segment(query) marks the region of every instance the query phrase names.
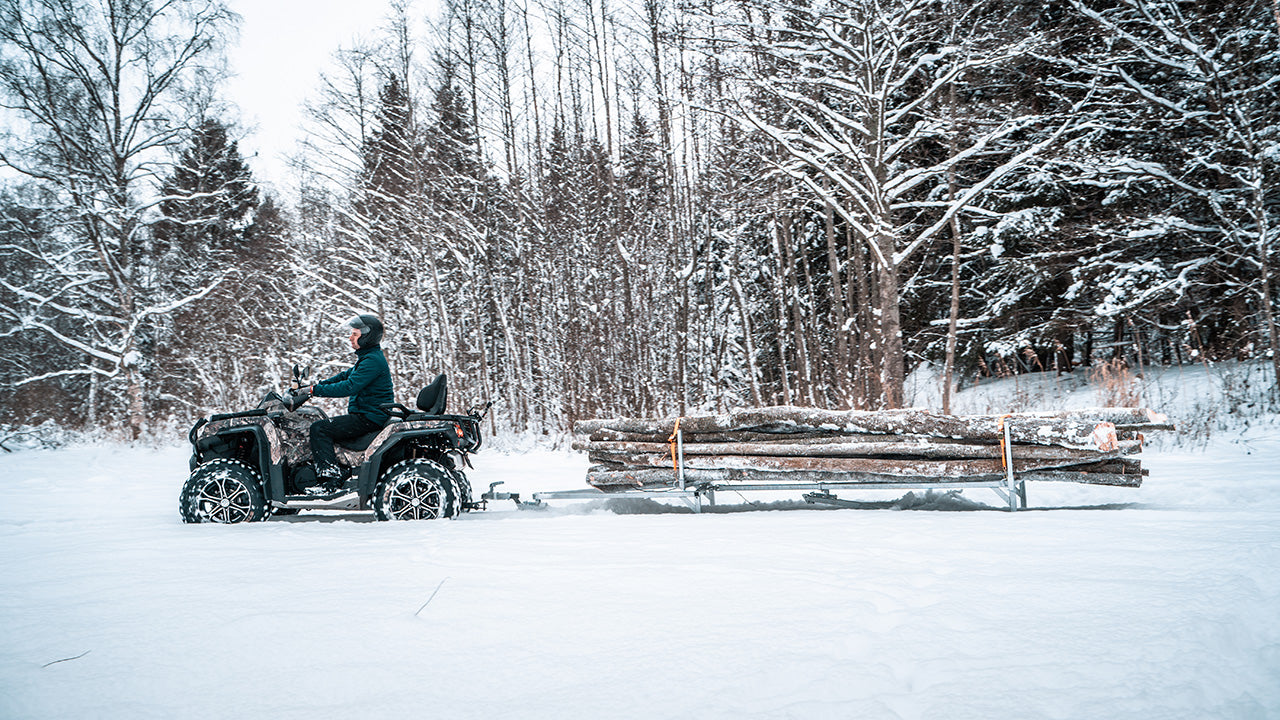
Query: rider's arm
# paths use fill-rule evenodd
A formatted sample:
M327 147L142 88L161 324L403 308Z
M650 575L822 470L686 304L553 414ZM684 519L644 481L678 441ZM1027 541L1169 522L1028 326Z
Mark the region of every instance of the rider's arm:
M322 382L313 387L313 395L323 397L348 397L356 394L374 380L378 372L376 365L370 362L358 362L354 367Z
M327 386L341 382L347 379L354 367L345 369L330 377L320 381L310 386L310 391L312 395L327 397L341 397L341 395L330 395L317 391L323 386Z

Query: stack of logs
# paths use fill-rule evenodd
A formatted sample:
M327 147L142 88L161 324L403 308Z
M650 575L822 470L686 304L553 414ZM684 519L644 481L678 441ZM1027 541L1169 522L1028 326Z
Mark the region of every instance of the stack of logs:
M936 414L920 410L836 411L787 406L737 410L726 414L652 420L638 419L585 420L575 424L575 449L588 451L592 464L586 482L604 491L667 488L679 483L675 457L682 456L685 485L775 484L828 482L872 485L987 482L1005 477L1002 445L1007 423L1014 472L1018 480L1043 480L1137 487L1146 473L1133 455L1141 452L1144 431L1173 429L1164 416L1142 408L1107 408L1063 412L957 416ZM678 421L682 437L682 455L674 439Z

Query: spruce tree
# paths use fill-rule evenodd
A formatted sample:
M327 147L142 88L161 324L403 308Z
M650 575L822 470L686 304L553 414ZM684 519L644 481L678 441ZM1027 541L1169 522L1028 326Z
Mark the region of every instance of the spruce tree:
M163 199L159 205L163 218L155 224L153 232L154 243L158 256L177 255L184 264L204 265L215 256L238 251L259 202L258 190L234 140L228 139L228 127L218 120L205 119L196 128L161 190Z
M151 382L162 390L157 395L177 403L177 407L224 407L244 402L258 393L262 380L278 368L271 366L288 341L290 329L290 288L283 286L287 224L273 199L263 197L226 124L207 118L194 129L172 172L162 183L161 218L153 227L152 246L157 291L177 297L217 282L207 296L181 309L146 338L145 348L152 352Z

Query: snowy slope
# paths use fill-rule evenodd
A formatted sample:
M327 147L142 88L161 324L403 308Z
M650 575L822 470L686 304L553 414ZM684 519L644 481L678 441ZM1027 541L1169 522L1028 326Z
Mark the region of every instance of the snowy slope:
M1251 429L1212 435L1200 448L1167 448L1143 457L1153 475L1140 490L1031 484L1029 512L1002 513L996 495L973 490L964 496L849 495L867 501L867 509L818 510L790 501L753 507L730 495L719 512L700 515L644 501L562 502L545 511L516 511L511 504L451 521L376 524L369 516L303 514L295 518L241 526L182 525L177 514L177 492L186 474L186 450L103 446L20 452L0 459L0 718L1078 718L1264 718L1280 716L1280 445L1274 424L1256 424ZM574 454L538 450L521 453L481 453L471 476L478 488L499 479L516 491L581 487L586 461Z

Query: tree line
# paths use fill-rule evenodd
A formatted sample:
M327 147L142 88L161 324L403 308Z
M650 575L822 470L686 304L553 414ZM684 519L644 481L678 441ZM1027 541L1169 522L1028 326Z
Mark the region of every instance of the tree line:
M221 58L237 19L217 0L156 4L133 0L4 0L0 3L1 87L10 120L0 159L9 172L0 199L0 377L7 391L0 422L114 426L138 435L149 425L251 404L296 361L324 371L343 362L337 325L357 311L379 314L402 396L447 371L459 406L495 398L504 428L559 433L575 419L779 404L872 409L903 405L905 376L925 362L944 367L946 392L981 375L1039 371L1069 372L1100 359L1124 358L1135 365L1262 357L1280 369L1275 290L1280 132L1280 9L1271 1L1073 0L1038 4L939 0L539 0L450 0L431 18L399 1L376 37L338 50L308 103L308 123L286 196L265 193L237 148L231 110L216 91Z

